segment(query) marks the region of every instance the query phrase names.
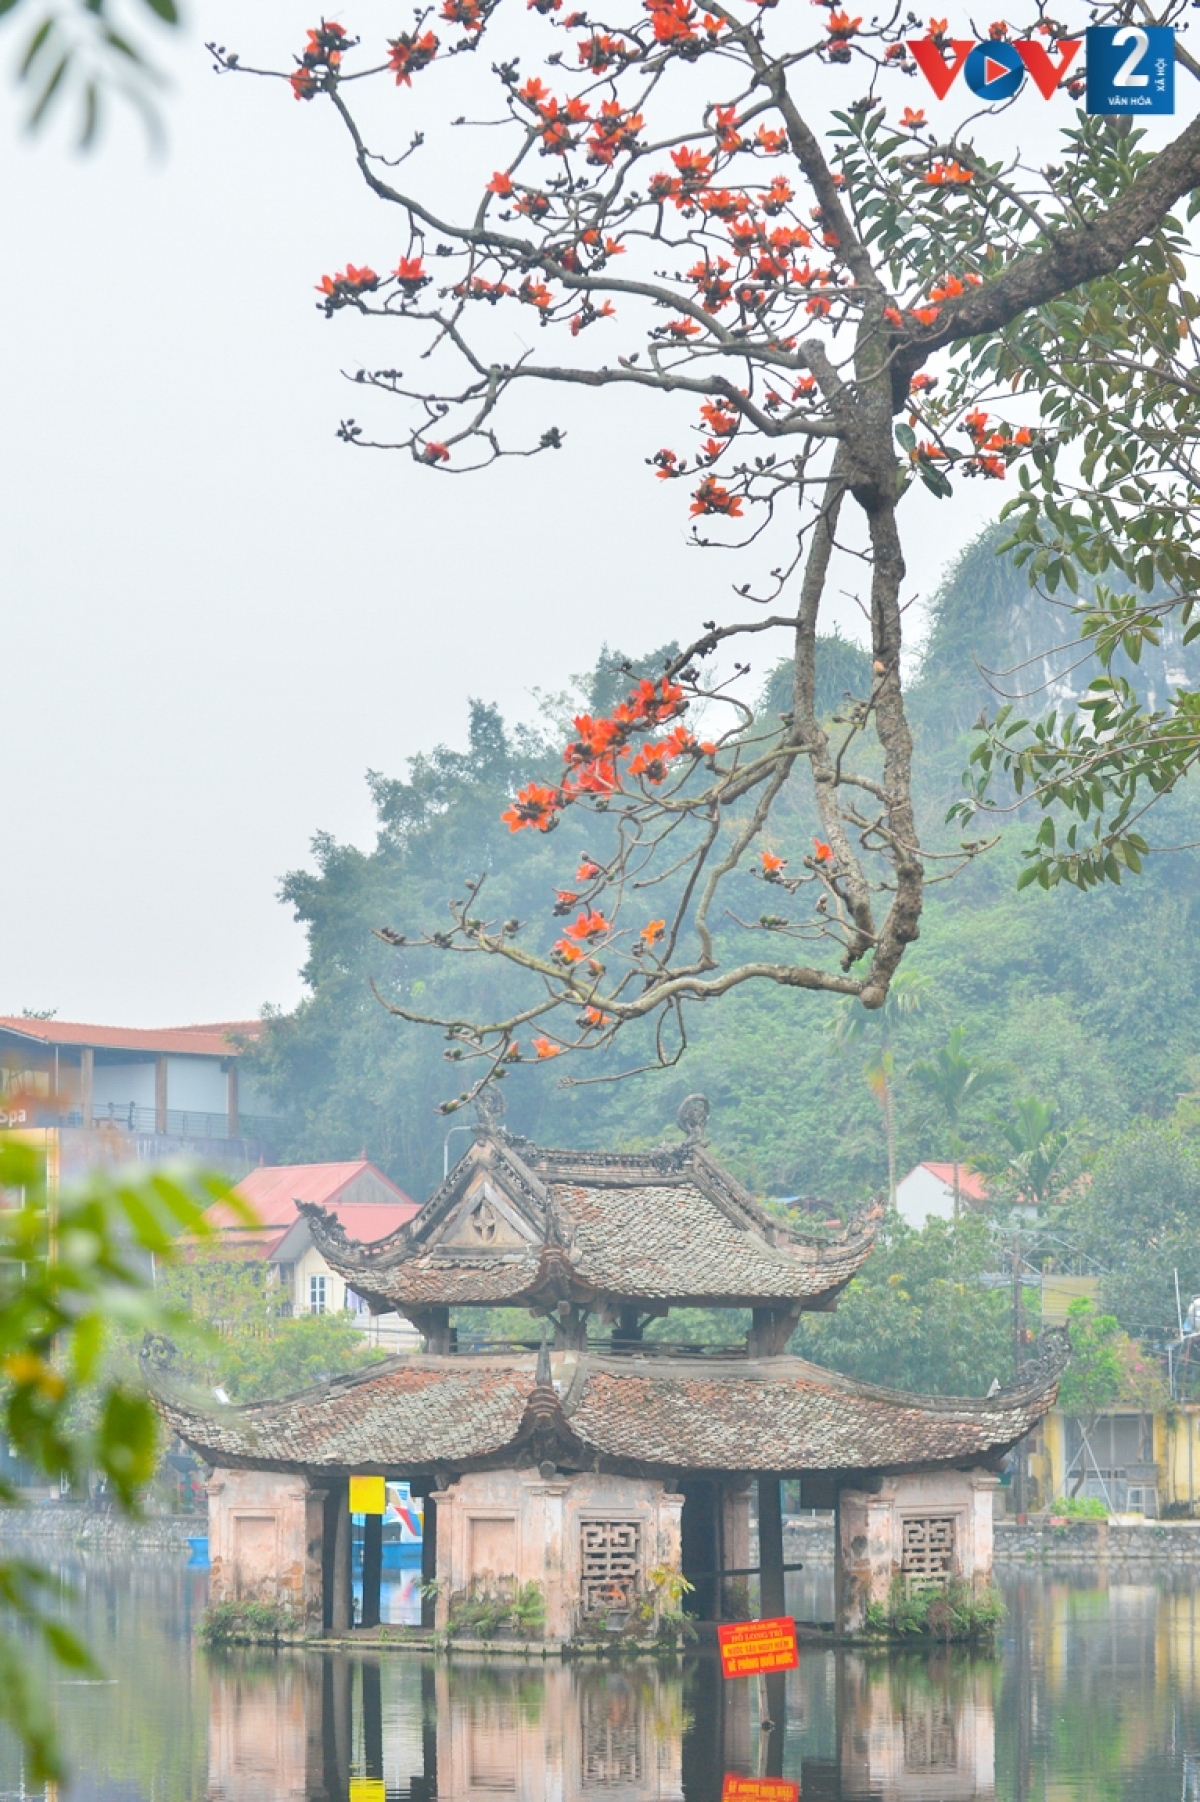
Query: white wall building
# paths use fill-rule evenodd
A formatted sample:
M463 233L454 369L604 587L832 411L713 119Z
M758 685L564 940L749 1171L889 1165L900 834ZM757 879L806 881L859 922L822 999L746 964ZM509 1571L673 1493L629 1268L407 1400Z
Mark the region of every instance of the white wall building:
M912 1228L919 1231L931 1217L951 1220L955 1214L954 1164L940 1162L921 1162L897 1183L896 1206L901 1218ZM958 1165L959 1212L967 1211L986 1201L988 1192L982 1178L964 1163Z
M247 1229L217 1203L208 1216L228 1244L244 1247L247 1258L263 1258L270 1264L282 1298L296 1315L350 1311L369 1343L395 1350L417 1350L421 1337L408 1321L395 1314L371 1315L365 1302L335 1273L313 1245L308 1221L296 1205L302 1201L316 1203L334 1213L351 1239L370 1243L385 1237L416 1214L419 1205L366 1159L335 1163L258 1167L237 1183L237 1193L255 1212L259 1225Z

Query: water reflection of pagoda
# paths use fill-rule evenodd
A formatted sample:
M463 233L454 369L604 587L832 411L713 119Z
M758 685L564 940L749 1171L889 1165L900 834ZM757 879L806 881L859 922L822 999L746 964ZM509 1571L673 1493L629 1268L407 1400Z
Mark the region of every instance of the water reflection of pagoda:
M472 1147L411 1222L370 1246L348 1241L335 1219L309 1208L313 1239L329 1263L378 1312L400 1311L422 1331L424 1354L389 1360L286 1400L206 1415L176 1393L160 1397L166 1420L214 1468L209 1490L213 1598L284 1600L310 1633L351 1627L349 1474L372 1473L407 1481L425 1500L424 1576L437 1584L427 1623L445 1629L458 1602L474 1594L539 1585L550 1645L622 1631L663 1606L662 1572L683 1568L705 1619L744 1609L752 1485L757 1483L761 1612L785 1612L780 1478L799 1478L803 1506L837 1508L837 1623L852 1632L893 1585L991 1580L993 1490L1000 1459L1053 1404L1058 1366L1027 1369L1019 1387L979 1400L908 1395L859 1383L785 1354L801 1311L829 1308L872 1250L873 1218L824 1243L767 1216L703 1145L707 1104L694 1097L680 1110L683 1144L630 1155L541 1149L505 1130L495 1100L482 1114ZM464 1309L526 1308L553 1337L540 1348L459 1349L454 1318ZM679 1308L746 1309L752 1325L737 1347L647 1341L645 1326ZM378 1532L365 1548L363 1624L378 1622Z
M780 1732L765 1757L747 1685L722 1683L715 1662L562 1663L468 1656L438 1661L329 1653L300 1659L220 1659L208 1668L208 1802L262 1802L263 1797L294 1798L296 1802L346 1802L347 1796L409 1798L413 1802L588 1802L717 1802L726 1773L797 1778L804 1802L995 1802L995 1673L986 1662L945 1657L865 1660L855 1654L815 1655L788 1676L783 1713L793 1730Z

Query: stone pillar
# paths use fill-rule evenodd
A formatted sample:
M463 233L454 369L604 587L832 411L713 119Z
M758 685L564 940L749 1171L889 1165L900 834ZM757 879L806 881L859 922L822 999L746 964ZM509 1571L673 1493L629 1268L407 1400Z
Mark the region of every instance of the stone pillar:
M283 1605L298 1631L319 1633L322 1619L322 1534L326 1491L312 1487L306 1477L288 1473L219 1469L207 1487L209 1502L210 1597L213 1602L257 1602Z
M363 1594L361 1624L364 1628L376 1627L380 1624L382 1564L382 1516L369 1514L364 1517L363 1544Z
M423 1496L423 1520L421 1566L422 1595L421 1600L421 1627L433 1629L436 1619L436 1598L432 1591L437 1579L438 1511L434 1492L430 1486Z
M893 1574L893 1508L891 1496L844 1488L839 1491L835 1528L835 1612L838 1633L857 1633L863 1631L870 1602L886 1603Z
M542 1551L540 1575L525 1580L540 1581L547 1604L545 1637L553 1642L570 1639L573 1625L567 1570L570 1560L564 1536L565 1503L570 1487L569 1478L555 1476L530 1486L526 1505L531 1517L528 1523L536 1543L540 1537ZM540 1511L540 1535L536 1516Z
M757 1479L759 1533L760 1609L762 1618L777 1618L785 1614L784 1572L781 1481L777 1473L763 1473Z
M432 1491L427 1499L427 1503L433 1503L436 1513L437 1526L434 1549L435 1577L437 1588L433 1623L437 1630L445 1632L449 1619L452 1592L456 1577L462 1577L463 1557L461 1551L456 1559L454 1543L456 1532L458 1511L455 1507L457 1484L452 1484L445 1489Z
M960 1555L961 1571L977 1592L990 1586L992 1580L994 1543L994 1516L993 1495L999 1485L999 1477L993 1472L977 1470L967 1474L971 1503L967 1526L969 1545Z
M329 1613L330 1629L335 1634L347 1634L352 1628L352 1527L349 1505L348 1482L343 1477L338 1483L334 1499L333 1539L331 1567L331 1593Z
M732 1479L722 1482L720 1500L722 1519L722 1570L746 1571L752 1563L750 1521L751 1485L746 1481ZM750 1591L751 1577L745 1575L723 1578L719 1615L725 1619L745 1619L751 1615Z

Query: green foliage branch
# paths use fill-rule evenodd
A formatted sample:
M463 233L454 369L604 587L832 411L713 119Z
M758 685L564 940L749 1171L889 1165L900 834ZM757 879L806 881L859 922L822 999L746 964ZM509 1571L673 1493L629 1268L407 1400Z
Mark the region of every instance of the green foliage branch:
M1011 1319L1007 1292L982 1280L997 1267L996 1247L987 1221L967 1214L954 1221L931 1219L919 1233L889 1213L871 1258L843 1293L835 1314L804 1316L788 1347L792 1352L873 1383L910 1392L966 1395L985 1393L994 1381L1005 1383L1012 1377Z
M163 80L140 38L126 29L112 0L63 0L48 6L40 0L0 0L0 19L22 24L33 14L32 28L23 41L17 68L18 79L30 98L25 124L32 132L41 128L64 99L73 92L77 102L79 148L91 148L101 127L106 99L116 93L139 111L153 140L158 140L161 131L155 96ZM141 0L141 4L158 23L177 28L181 19L175 0Z
M204 1212L218 1198L249 1224L251 1216L223 1178L168 1170L94 1171L82 1182L57 1192L48 1188L45 1153L22 1139L0 1138L0 1216L0 1428L13 1452L46 1478L80 1487L93 1469L104 1475L120 1507L135 1516L156 1463L159 1440L157 1416L144 1390L106 1371L105 1350L115 1332L180 1332L187 1319L155 1293L148 1276L149 1259L171 1260L180 1232L206 1232ZM29 1678L26 1652L10 1631L0 1631L0 1718L22 1737L36 1780L60 1776L61 1762L51 1721ZM55 1659L75 1669L90 1668L90 1657L80 1640L41 1606L50 1579L34 1562L0 1558L0 1603L40 1636ZM11 1482L0 1477L0 1501L11 1504L20 1500Z
M353 1315L346 1311L292 1316L281 1311L279 1292L261 1260L240 1258L236 1248L207 1238L190 1245L161 1272L158 1288L165 1304L190 1324L174 1353L173 1375L209 1393L219 1387L235 1402L250 1402L293 1393L319 1381L364 1367L387 1353L366 1345Z
M1175 1338L1178 1328L1175 1281L1177 1275L1184 1307L1200 1292L1200 1151L1178 1129L1161 1121L1143 1122L1115 1138L1098 1158L1091 1182L1072 1202L1069 1219L1080 1250L1101 1269L1100 1300L1106 1313L1117 1317L1126 1331L1162 1342Z
M1017 700L1002 705L971 749L965 780L970 799L951 810L963 826L1021 804L1043 814L1019 880L1048 888L1064 881L1086 890L1140 871L1150 849L1147 815L1200 761L1200 692L1185 678L1152 703L1119 664L1139 664L1147 648L1170 640L1182 650L1199 638L1197 509L1200 441L1200 299L1196 295L1190 227L1200 208L1200 191L1191 191L1183 212L1165 215L1136 262L1070 295L1061 296L971 348L958 381L990 371L997 383L1036 401L1041 426L1029 460L1019 471L1020 492L1004 509L1011 530L1006 542L1034 585L1063 610L1062 652L1076 662L1093 656L1100 666L1076 704L1034 719ZM1089 197L1119 194L1155 161L1144 132L1128 128L1114 133L1093 117L1070 133L1062 177L1085 207Z

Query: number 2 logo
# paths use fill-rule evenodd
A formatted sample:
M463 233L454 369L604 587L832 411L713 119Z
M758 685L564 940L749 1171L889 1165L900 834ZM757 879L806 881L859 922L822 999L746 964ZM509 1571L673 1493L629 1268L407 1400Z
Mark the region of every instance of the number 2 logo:
M1130 51L1121 67L1112 78L1113 88L1146 88L1149 84L1149 73L1137 73L1149 50L1149 38L1146 30L1132 25L1116 30L1111 41L1114 49L1120 49L1130 45Z

